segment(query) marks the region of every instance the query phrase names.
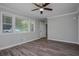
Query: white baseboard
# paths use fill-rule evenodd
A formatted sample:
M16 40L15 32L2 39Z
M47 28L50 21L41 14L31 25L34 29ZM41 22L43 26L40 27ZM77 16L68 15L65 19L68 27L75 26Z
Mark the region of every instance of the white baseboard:
M61 40L53 39L47 39L50 40L62 42L70 43L79 45L79 43L77 42L73 42Z
M39 39L38 37L37 39L33 39L25 42L22 42L15 44L4 47L0 48L0 50L2 50L13 47L23 44L29 42ZM55 39L57 40L53 39L47 39L50 40L62 42L66 42L69 43L78 44L79 46L79 43L75 42L72 42L60 40Z
M28 41L22 42L15 44L4 47L0 48L0 50L2 50L13 47L23 44L29 42L39 39L38 37L37 39L33 39Z

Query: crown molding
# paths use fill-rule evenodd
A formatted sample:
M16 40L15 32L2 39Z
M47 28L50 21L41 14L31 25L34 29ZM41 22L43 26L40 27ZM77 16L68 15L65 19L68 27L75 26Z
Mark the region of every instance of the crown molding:
M74 11L76 12L65 13L66 14L57 15L50 17L52 16L48 17L48 19L52 18L56 18L61 17L73 15L78 15L79 13L79 11Z

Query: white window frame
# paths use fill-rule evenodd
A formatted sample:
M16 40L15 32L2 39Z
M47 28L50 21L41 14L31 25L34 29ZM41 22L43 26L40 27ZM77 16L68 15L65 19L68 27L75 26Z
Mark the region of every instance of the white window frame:
M5 12L1 12L1 34L12 34L13 32L13 15L9 13ZM12 32L8 33L9 32L5 33L3 31L3 15L12 17Z
M20 16L15 16L15 25L14 25L16 29L16 18L17 18L28 21L28 30L29 31L17 32L14 30L16 33L26 33L30 32L30 31L29 27L30 29L29 24L29 18L28 20L24 17Z
M0 14L1 14L1 32L0 30L1 34L2 35L15 34L23 33L27 33L31 32L30 33L33 31L30 31L30 23L32 20L34 24L34 31L33 32L35 32L35 20L22 16L17 15L7 12L3 12L3 10ZM15 25L16 21L16 17L23 19L27 21L28 21L28 26L29 24L28 29L28 31L20 32L16 32L15 29L16 25L15 27L16 23ZM8 33L9 32L5 33L3 31L3 15L9 16L12 17L12 32Z

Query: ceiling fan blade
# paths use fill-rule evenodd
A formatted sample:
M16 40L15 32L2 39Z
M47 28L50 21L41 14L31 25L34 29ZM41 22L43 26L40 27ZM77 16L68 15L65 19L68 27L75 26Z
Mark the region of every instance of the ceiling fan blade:
M46 3L42 5L44 6L42 7L45 7L51 3Z
M39 10L39 8L35 9L34 9L31 11Z
M44 8L44 10L47 10L52 11L54 9L48 8Z
M43 7L35 3L32 3L36 6L41 8Z

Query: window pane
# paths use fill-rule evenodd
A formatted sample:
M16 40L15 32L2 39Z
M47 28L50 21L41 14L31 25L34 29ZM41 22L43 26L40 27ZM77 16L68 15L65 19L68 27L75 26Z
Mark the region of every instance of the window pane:
M34 30L35 26L35 22L36 21L32 20L30 22L30 31L33 32L34 32L35 28Z
M7 33L8 32L12 32L12 17L7 16L3 15L3 32Z
M3 15L3 23L12 23L12 17L6 16Z
M15 31L18 32L28 31L28 22L25 20L21 20L23 19L16 18L16 27Z
M32 31L33 33L34 29L34 24L31 23L30 26L30 31Z

